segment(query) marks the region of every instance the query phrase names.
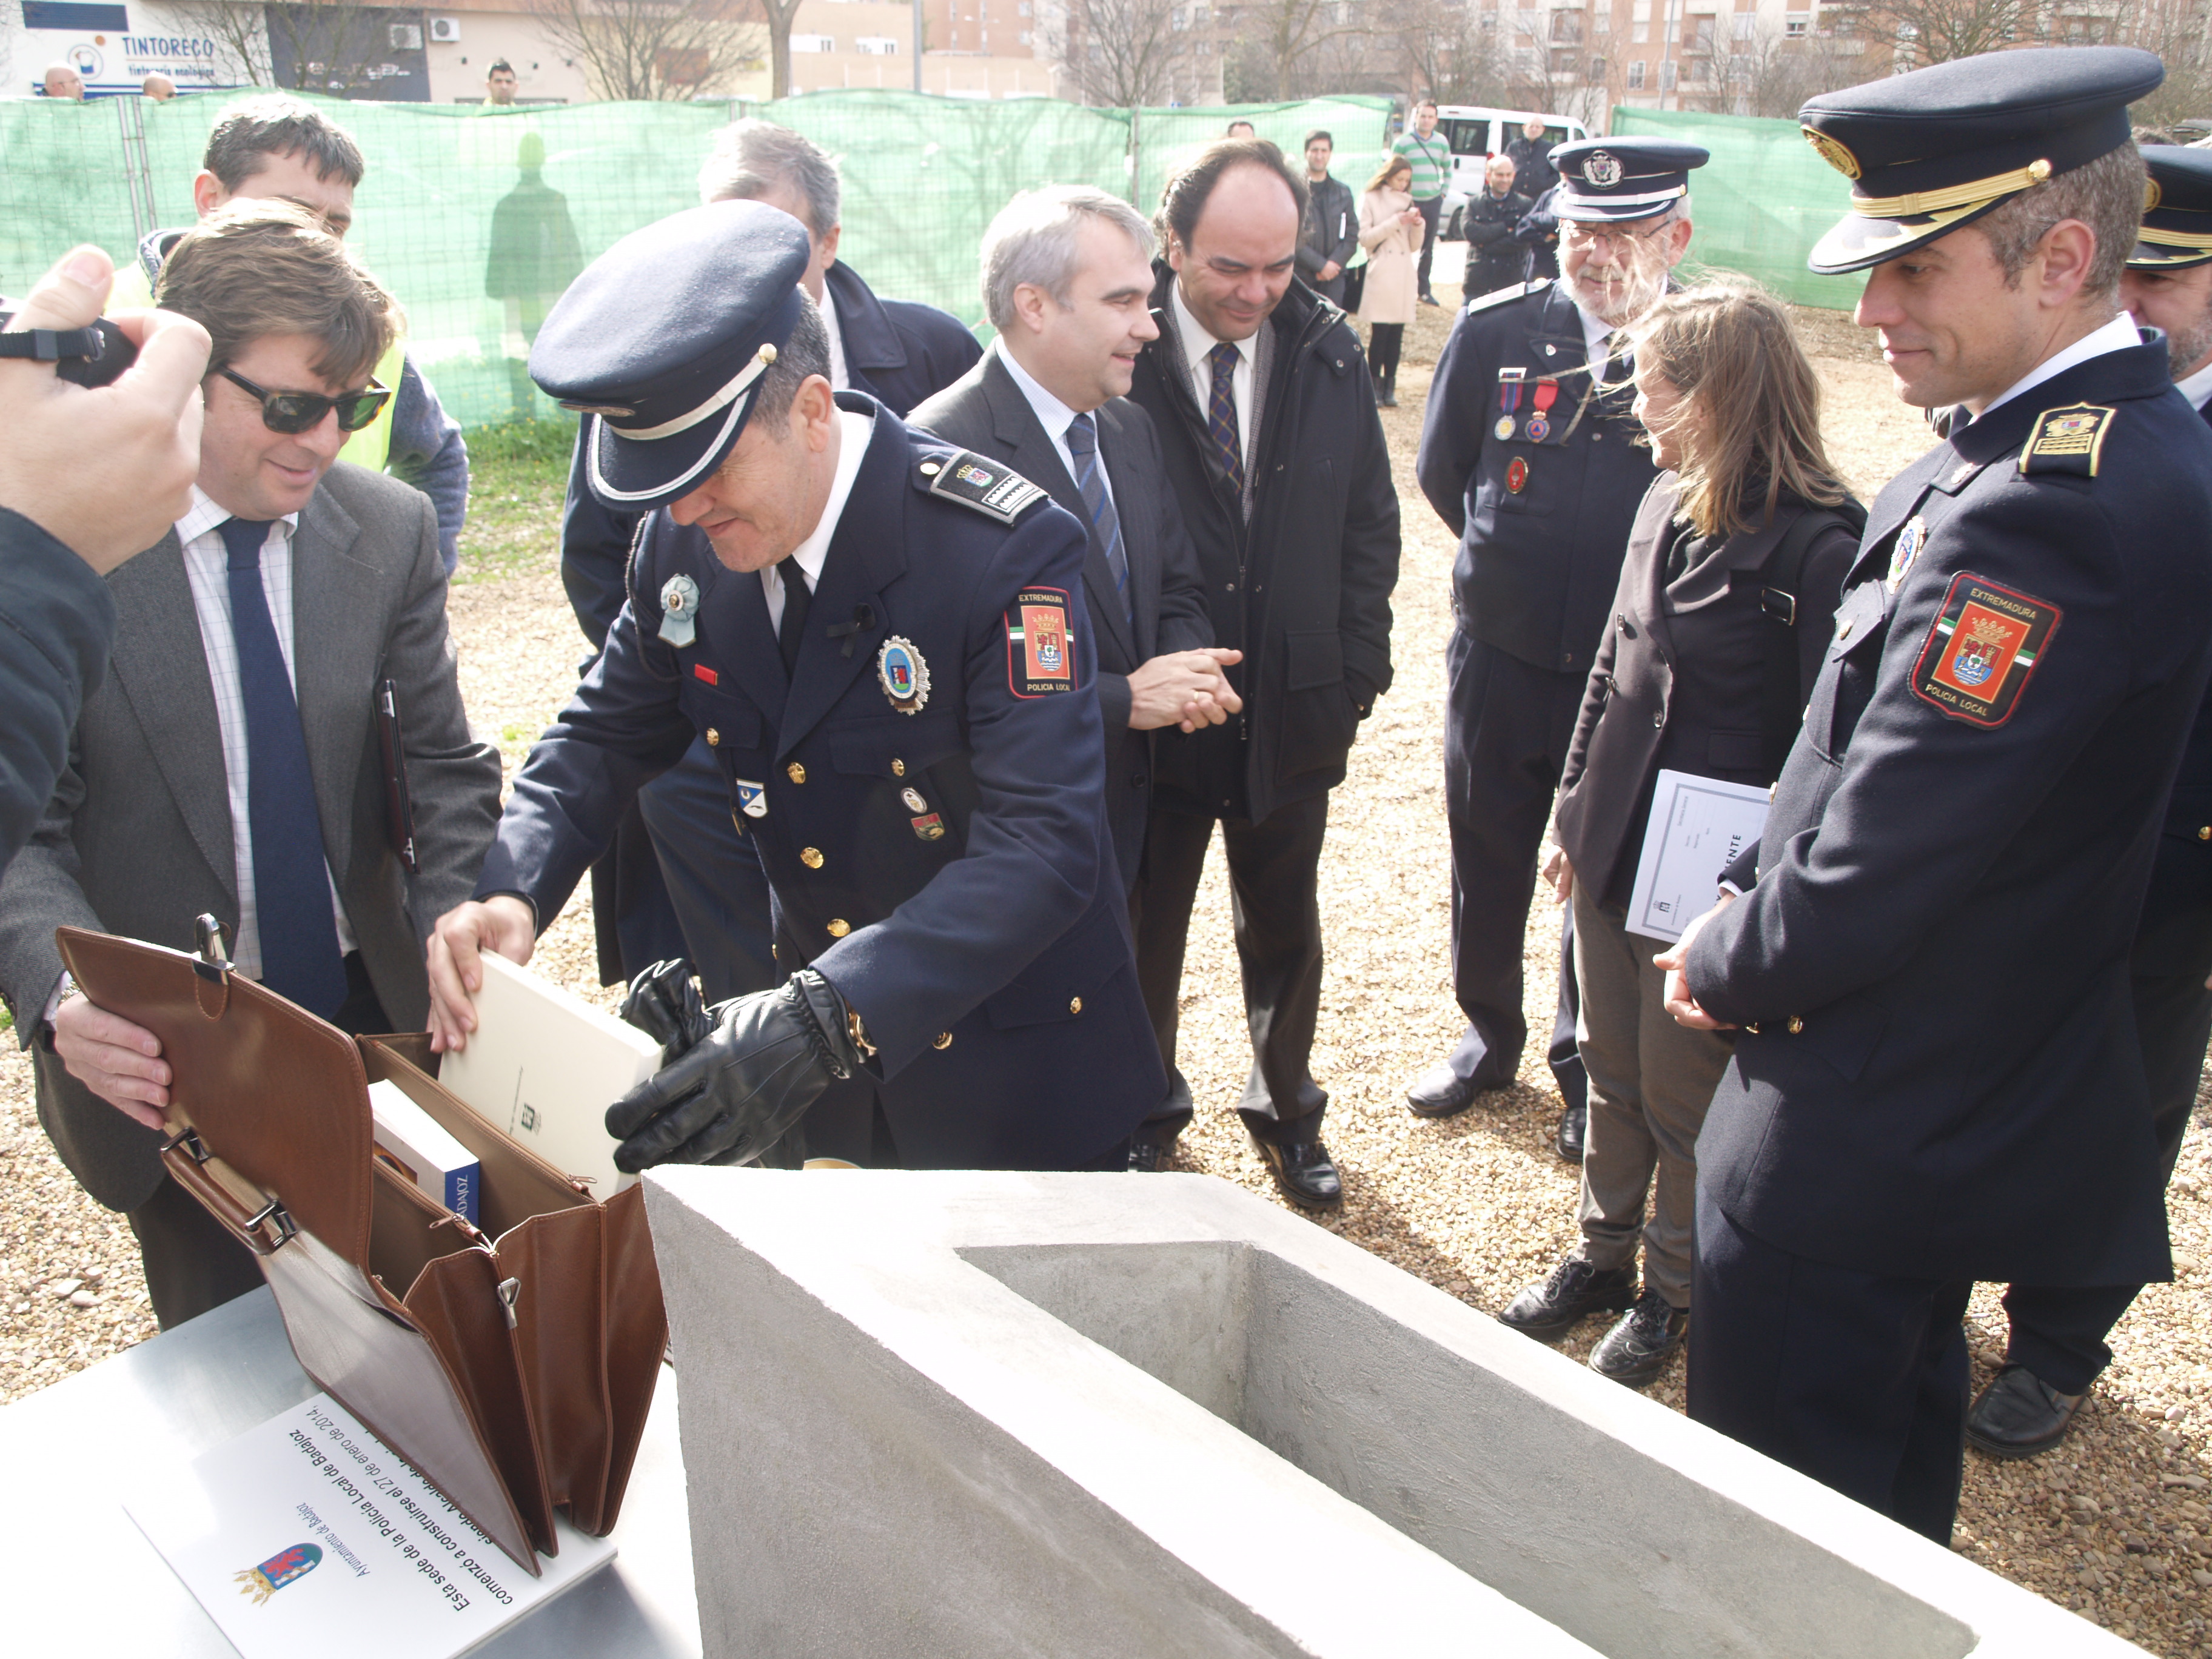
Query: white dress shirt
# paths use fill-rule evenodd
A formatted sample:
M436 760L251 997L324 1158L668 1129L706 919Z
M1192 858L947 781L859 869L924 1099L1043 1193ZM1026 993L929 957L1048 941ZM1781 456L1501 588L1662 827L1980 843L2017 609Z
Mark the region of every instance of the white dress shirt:
M2212 397L2212 362L2176 383L2177 387L2193 406L2201 410Z
M2047 358L1984 407L1977 419L1985 418L1992 410L2072 368L2095 356L2131 348L2142 343L2136 323L2124 311L2093 331Z
M841 410L838 413L840 451L830 494L816 528L788 557L804 571L810 591L817 587L827 553L872 435L872 416ZM785 595L781 561L759 571L772 631L780 632Z
M1005 347L1001 340L1000 356L1012 379L1022 392L1054 446L1070 477L1080 489L1080 473L1066 441L1066 433L1079 414L1036 380ZM1113 497L1112 484L1100 446L1097 457L1097 471L1109 501ZM1094 432L1097 427L1096 414L1092 410Z
M230 951L238 970L256 981L262 976L250 811L250 750L231 614L227 548L218 531L234 515L193 485L191 510L175 526L197 614L216 709L233 830L239 923ZM260 559L263 588L281 653L297 693L294 636L292 538L299 525L296 513L272 522ZM349 954L358 945L325 863L340 949Z
M842 328L833 295L825 284L821 300L817 303L817 311L823 323L828 337L830 369L829 378L834 389L853 389L842 337Z
M1170 284L1171 301L1177 331L1193 380L1197 403L1202 417L1209 414L1214 371L1208 356L1219 342L1197 320L1184 302L1178 281ZM1253 461L1256 426L1252 408L1256 334L1234 343L1239 357L1232 374L1231 387L1248 480Z
M1606 343L1619 325L1609 323L1576 301L1575 306L1585 338L1586 359L1591 368L1595 384L1606 385L1611 366Z

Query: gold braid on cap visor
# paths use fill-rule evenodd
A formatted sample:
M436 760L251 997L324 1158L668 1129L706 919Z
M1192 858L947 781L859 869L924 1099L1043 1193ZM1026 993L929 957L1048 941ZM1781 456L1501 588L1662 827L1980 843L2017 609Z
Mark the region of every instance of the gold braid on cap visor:
M1884 198L1853 194L1850 210L1861 216L1877 219L1899 219L1940 214L1950 210L1978 207L1999 197L2023 191L2048 179L2053 173L2050 161L2041 159L2012 172L1945 188Z

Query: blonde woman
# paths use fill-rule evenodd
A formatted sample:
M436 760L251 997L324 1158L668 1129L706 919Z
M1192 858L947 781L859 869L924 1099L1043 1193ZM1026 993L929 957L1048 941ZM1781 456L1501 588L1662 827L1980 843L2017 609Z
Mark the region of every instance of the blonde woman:
M1370 325L1369 363L1382 407L1395 407L1395 384L1405 326L1413 319L1418 301L1417 258L1423 244L1425 224L1411 196L1412 165L1402 155L1389 158L1368 184L1359 206L1359 240L1370 260L1358 316Z
M1590 1081L1578 1245L1543 1284L1526 1289L1501 1316L1507 1324L1548 1340L1592 1312L1627 1310L1589 1357L1593 1370L1635 1387L1655 1378L1687 1334L1697 1133L1732 1050L1731 1034L1678 1026L1662 1007L1663 975L1651 960L1665 942L1631 932L1627 906L1661 769L1764 787L1777 778L1817 673L1865 514L1837 480L1819 435L1816 379L1779 304L1755 288L1708 286L1665 296L1633 328L1636 405L1660 468L1632 529L1616 596L1568 752L1554 830L1559 849L1545 871L1574 914L1574 967L1581 1002L1577 1042Z

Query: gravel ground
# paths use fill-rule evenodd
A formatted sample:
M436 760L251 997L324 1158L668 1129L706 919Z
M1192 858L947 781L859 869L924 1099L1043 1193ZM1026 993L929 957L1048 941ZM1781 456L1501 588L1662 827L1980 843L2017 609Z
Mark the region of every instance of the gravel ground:
M1402 1085L1457 1036L1448 969L1448 867L1439 757L1452 540L1415 489L1411 469L1429 374L1451 313L1425 312L1408 338L1399 410L1385 413L1407 526L1394 641L1397 680L1364 730L1335 807L1321 894L1330 954L1313 1071L1333 1097L1326 1138L1345 1175L1346 1204L1323 1224L1481 1309L1495 1312L1573 1244L1576 1181L1549 1146L1559 1101L1533 1044L1516 1083L1455 1121L1422 1122L1402 1109ZM2147 1291L2115 1335L2116 1358L2060 1454L2006 1467L1968 1455L1960 1552L2164 1655L2209 1654L2203 1608L2212 1585L2212 1516L2204 1505L2212 1458L2212 1378L2201 1263L2212 1261L2212 1141L2199 1115L2168 1202L2181 1282ZM0 1059L0 1400L14 1399L154 1334L128 1226L84 1197L52 1154L30 1107L28 1064L10 1048ZM550 552L560 479L556 467L534 480L506 474L478 501L452 608L465 693L477 729L497 738L511 769L568 692L584 647L562 598ZM1218 1175L1271 1198L1273 1192L1232 1111L1249 1059L1218 857L1202 885L1185 981L1182 1063L1201 1111L1182 1144L1182 1167ZM1890 399L1887 375L1862 336L1833 313L1798 313L1828 394L1825 422L1838 464L1867 497L1928 442L1923 422ZM580 894L541 945L540 968L598 1000L587 896ZM1540 903L1528 933L1531 1029L1549 1030L1557 918ZM1991 1288L1970 1310L1978 1387L1994 1369L2005 1328ZM1680 1362L1653 1386L1654 1397L1681 1408ZM1593 1320L1564 1344L1582 1358L1603 1328Z

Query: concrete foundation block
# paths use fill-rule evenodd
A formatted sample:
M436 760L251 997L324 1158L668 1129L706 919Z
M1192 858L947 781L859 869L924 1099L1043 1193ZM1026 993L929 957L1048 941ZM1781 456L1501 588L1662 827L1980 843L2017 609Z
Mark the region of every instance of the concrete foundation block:
M647 1177L647 1200L684 1384L682 1432L702 1634L708 1656L1103 1659L1309 1655L1346 1659L1480 1655L1824 1659L2056 1659L2140 1651L2074 1615L1563 1357L1285 1211L1207 1176L666 1169Z

